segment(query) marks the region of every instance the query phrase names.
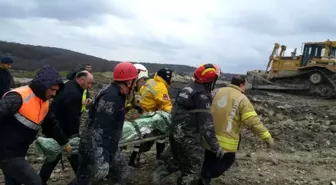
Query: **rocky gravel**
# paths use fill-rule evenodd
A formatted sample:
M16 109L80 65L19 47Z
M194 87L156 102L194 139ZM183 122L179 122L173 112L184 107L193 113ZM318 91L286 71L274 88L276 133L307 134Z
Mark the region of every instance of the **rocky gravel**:
M212 182L213 184L232 185L245 185L255 184L266 185L270 184L275 185L329 185L332 180L336 181L336 128L335 113L336 101L319 99L312 97L308 97L277 93L273 93L258 91L249 91L247 95L253 103L257 111L265 125L269 129L275 140L275 146L270 148L248 130L243 128L240 150L237 154L237 160L230 170L220 177ZM156 168L155 153L153 150L143 154L142 167L138 169L133 169L127 183L129 185L146 185L150 184L150 174ZM62 185L67 184L74 175L68 163L65 159L65 169L62 169L60 163L54 172L50 181L49 185ZM27 158L37 170L40 168L43 158L35 154L33 149L31 149ZM175 184L176 178L176 174L164 180L163 185ZM174 82L174 95L183 84ZM124 154L129 155L128 150ZM2 177L0 182L3 182Z

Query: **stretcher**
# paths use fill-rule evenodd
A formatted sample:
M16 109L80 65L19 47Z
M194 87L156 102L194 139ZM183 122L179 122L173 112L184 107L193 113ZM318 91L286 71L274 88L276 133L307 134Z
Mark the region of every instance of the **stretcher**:
M141 117L135 120L131 121L125 121L123 128L123 133L121 138L119 142L119 146L122 147L154 141L160 139L165 138L168 132L169 126L171 123L171 114L163 111L157 111L142 115ZM57 155L59 155L62 151L61 146L59 146L57 142L53 139L40 136L35 142L35 146L37 153L44 155L48 161L52 161L56 159ZM77 137L75 137L70 139L70 145L77 149L72 153L78 152L78 148L80 140L81 139ZM149 135L151 137L145 137Z

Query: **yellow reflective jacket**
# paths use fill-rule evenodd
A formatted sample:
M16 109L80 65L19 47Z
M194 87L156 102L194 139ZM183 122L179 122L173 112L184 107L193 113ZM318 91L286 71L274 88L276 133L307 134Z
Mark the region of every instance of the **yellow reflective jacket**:
M267 141L271 141L272 137L268 130L264 126L260 119L255 111L253 106L249 99L242 93L239 87L231 84L227 87L221 88L217 91L215 95L212 103L211 110L213 117L215 132L220 145L223 150L229 152L236 152L238 149L240 137L240 131L243 126L247 127L254 133L259 136L262 140Z
M168 84L161 77L156 74L155 74L154 78L146 81L145 85L142 86L139 91L140 97L140 106L143 108L144 112L153 112L159 110L161 110L167 112L171 112L172 108L172 105L171 100L168 93Z
M86 105L84 105L85 100L86 102L87 96L87 90L84 90L82 97L82 102L83 106L82 104L81 112L85 112L87 109L86 110Z

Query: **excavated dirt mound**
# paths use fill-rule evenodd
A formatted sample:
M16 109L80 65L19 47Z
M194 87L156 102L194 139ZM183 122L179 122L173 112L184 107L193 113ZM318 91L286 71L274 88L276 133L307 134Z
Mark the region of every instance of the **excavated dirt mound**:
M269 129L275 140L275 147L269 148L259 139L246 129L242 130L242 140L240 149L237 155L237 161L227 173L219 178L214 180L212 184L234 185L265 184L280 185L291 184L314 185L329 185L330 181L336 180L336 125L334 108L336 105L335 101L315 99L312 97L307 97L276 93L269 93L258 91L250 91L248 95L265 125ZM155 153L153 148L152 150L142 155L142 167L137 169L133 169L127 183L129 185L150 185L151 173L156 168ZM65 167L64 171L59 163L50 180L50 185L64 185L72 179L73 173L68 163L65 158L64 162ZM35 154L33 148L31 148L28 155L28 159L38 171L44 158ZM175 184L176 180L176 173L163 181L163 185ZM175 92L176 92L181 85L176 85ZM125 152L127 158L130 152ZM3 184L2 176L0 180Z

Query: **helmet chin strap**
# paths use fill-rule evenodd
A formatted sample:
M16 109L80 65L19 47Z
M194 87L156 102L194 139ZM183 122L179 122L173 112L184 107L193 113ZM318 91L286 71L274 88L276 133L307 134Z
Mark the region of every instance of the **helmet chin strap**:
M130 85L129 87L126 83L125 81L124 84L124 85L129 88L129 92L127 96L127 100L131 102L133 100L134 96L134 92L136 88L136 86L134 84L136 83L137 79L134 79Z
M217 79L218 81L218 75L215 80L212 82L211 91L214 90L214 89L216 85Z
M216 79L212 82L205 84L204 84L207 90L209 90L211 93L212 89L213 91L216 85L216 82L218 78L217 76Z

